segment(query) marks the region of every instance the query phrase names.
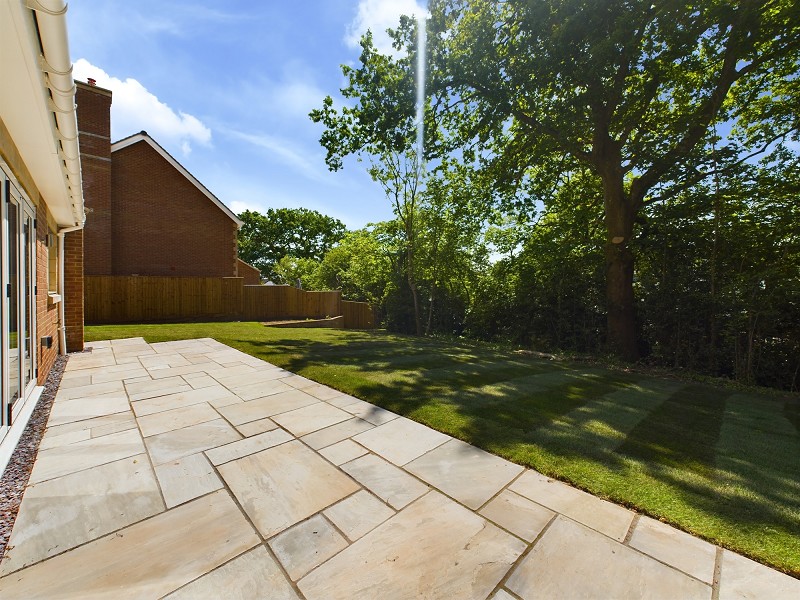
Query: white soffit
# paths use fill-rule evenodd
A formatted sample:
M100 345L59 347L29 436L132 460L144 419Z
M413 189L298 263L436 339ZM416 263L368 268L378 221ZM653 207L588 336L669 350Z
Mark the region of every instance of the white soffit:
M44 74L39 38L32 11L22 0L0 0L0 106L0 115L23 161L56 222L63 227L82 224L83 204L78 159L71 159L74 181L70 189L68 174L56 140L59 132ZM69 60L67 48L65 56L51 56L49 62L55 64ZM64 15L58 16L43 15L43 19L64 19ZM71 113L67 117L75 118L73 100Z

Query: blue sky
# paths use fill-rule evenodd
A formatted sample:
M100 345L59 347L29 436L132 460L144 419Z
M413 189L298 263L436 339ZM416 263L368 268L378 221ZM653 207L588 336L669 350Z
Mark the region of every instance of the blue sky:
M251 0L138 0L134 1L82 0L70 3L67 15L75 80L94 77L99 85L113 90L112 137L114 141L145 129L220 199L237 213L249 208L263 212L270 207L305 207L341 219L351 229L391 217L390 203L366 173L365 165L350 159L339 173L329 173L324 162L324 151L318 142L322 127L311 122L307 115L327 94L337 98L344 83L339 64L358 62L358 36L370 27L379 46L388 49L385 27L396 26L400 14L416 13L423 0L299 0L293 1Z

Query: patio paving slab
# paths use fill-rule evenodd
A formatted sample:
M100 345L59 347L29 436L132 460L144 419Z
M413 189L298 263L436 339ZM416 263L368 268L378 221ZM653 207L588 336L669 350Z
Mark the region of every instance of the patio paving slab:
M278 428L277 424L269 418L264 418L258 420L236 425L236 429L245 437L253 436L262 433Z
M521 496L509 490L504 490L481 510L480 514L516 535L529 542L534 541L544 528L552 519L556 513Z
M356 402L350 403L343 407L343 409L357 417L367 421L374 425L380 425L397 418L399 415L358 399Z
M154 379L125 385L129 400L134 401L181 392L189 392L192 388L180 376L175 375L161 379Z
M138 431L133 429L87 440L66 446L46 450L39 453L28 483L33 484L76 472L95 467L121 459L144 453L145 449Z
M250 421L254 421L313 404L318 403L316 399L300 391L294 390L293 391L280 393L270 396L218 408L219 412L234 425L239 425Z
M215 382L213 387L205 387L198 389L192 389L185 391L132 402L133 409L138 418L155 413L191 405L231 398L234 402L238 401L236 395Z
M514 571L506 584L507 588L525 600L537 598L640 598L675 600L711 599L711 587L563 516L558 516L531 551Z
M629 541L629 545L698 579L710 585L713 581L716 556L716 547L711 544L649 517L641 516L636 525Z
M624 540L634 517L634 513L622 507L603 500L561 482L550 479L535 471L529 470L524 473L510 486L511 490L550 509L565 515L619 541Z
M471 508L476 510L485 503L522 472L524 468L458 440L453 439L406 465L408 471Z
M772 599L797 599L800 595L800 580L795 579L735 553L723 549L722 554L719 593L719 600L755 600L763 598Z
M197 453L166 463L156 466L154 470L168 509L193 499L222 488L223 484L207 458L201 453Z
M359 486L355 482L300 442L292 441L222 465L217 469L248 515L264 537L268 538L309 517L358 490Z
M276 428L267 432L253 436L225 445L216 447L205 451L206 455L213 465L217 466L281 444L295 439L291 434L282 429Z
M221 418L146 438L145 443L155 466L241 439L237 431Z
M367 491L362 490L332 506L324 511L325 516L339 528L349 540L355 541L395 514L393 510Z
M350 414L324 402L318 402L301 408L273 416L273 420L296 436L300 437L350 419Z
M320 430L302 437L302 441L312 448L316 450L323 448L349 438L362 432L374 428L373 424L358 418L351 418L347 420Z
M39 447L40 451L77 442L99 437L113 433L138 428L132 411L126 411L53 426L48 426Z
M2 580L2 593L9 598L106 598L125 599L158 598L209 572L258 544L260 540L228 494L221 490L135 524L46 561L14 573Z
M149 460L145 454L135 456L49 480L29 487L25 493L18 523L9 542L10 549L0 569L0 575L4 575L161 512L165 509Z
M341 466L341 468L365 487L396 509L401 509L428 492L428 487L401 469L373 454L368 454Z
M118 391L96 396L56 401L53 405L48 423L53 426L80 421L91 418L123 412L130 411L129 402L124 392Z
M352 460L367 453L367 449L349 439L345 439L337 443L321 449L319 453L333 463L338 466L344 463Z
M165 600L191 600L224 598L228 600L248 600L265 597L265 592L268 590L270 600L297 600L298 596L281 571L279 567L263 546L259 546L183 587L165 597Z
M298 586L307 599L346 600L389 598L397 600L427 598L486 598L525 549L525 544L494 526L467 509L436 492L432 491L378 527L299 581Z
M293 581L297 580L307 573L345 548L348 544L344 537L322 516L318 514L292 527L278 535L269 542L270 547Z
M154 413L138 418L139 427L143 436L148 437L218 419L220 414L207 403L200 403L192 405Z
M354 440L396 465L401 466L452 439L451 437L404 417L399 417L368 431L355 436Z

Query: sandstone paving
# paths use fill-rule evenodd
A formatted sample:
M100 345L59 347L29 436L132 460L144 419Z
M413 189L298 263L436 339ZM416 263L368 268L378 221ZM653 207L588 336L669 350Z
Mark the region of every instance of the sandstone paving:
M81 421L86 419L128 411L130 407L124 392L118 391L96 396L56 401L53 405L50 415L49 424L53 426Z
M155 471L167 508L171 508L178 505L222 488L223 484L210 462L202 453L196 453L156 466Z
M218 408L219 412L230 422L235 425L257 420L320 402L311 396L297 390L284 392L262 398Z
M99 416L63 424L48 426L39 447L39 451L99 437L113 433L138 428L133 413L129 410L122 412Z
M638 520L629 541L629 545L698 579L708 584L713 583L716 554L716 546L648 517L642 516Z
M148 437L214 420L219 418L219 413L207 403L199 403L138 417L139 427L143 436Z
M235 426L241 435L248 437L276 429L278 426L273 420L267 417L268 418L259 419L255 421L239 424Z
M440 490L473 509L477 509L495 495L524 470L521 466L517 465L458 440L453 439L425 454L406 466L408 471Z
M39 561L163 511L165 507L151 467L146 455L142 454L32 485L26 491L18 523L9 542L10 549L0 567L0 576Z
M0 597L17 598L317 598L397 598L525 600L536 598L800 598L800 581L655 521L482 451L405 418L205 338L150 344L138 339L93 343L94 352L71 355L11 537L9 553L0 564Z
M93 438L62 447L58 447L39 452L29 482L37 483L75 472L96 467L110 462L144 453L144 446L138 430L127 430L96 438Z
M343 464L341 468L365 487L396 509L403 508L427 492L429 488L403 470L375 455L369 454Z
M524 472L510 487L511 490L550 509L565 515L619 541L624 540L635 515L627 509L595 497L585 492L546 477L532 470Z
M378 597L398 599L441 598L487 598L525 549L526 544L487 522L473 512L432 490L406 509L394 516L300 580L298 586L307 599L344 600L374 599Z
M181 392L186 392L192 389L179 375L172 376L160 379L153 379L145 381L128 384L125 386L129 399L133 401Z
M107 598L122 599L159 598L200 577L259 544L259 538L226 491L220 490L94 541L1 579L2 591L7 598Z
M531 551L515 569L506 583L507 588L525 600L536 598L646 598L672 600L679 598L683 600L711 600L712 587L634 550L594 530L559 515Z
M342 408L355 416L367 421L374 425L380 425L397 418L399 416L389 411L368 403L358 399L356 402L350 403Z
M276 427L272 430L224 445L209 449L205 453L213 465L217 466L281 444L295 439L291 434L284 430Z
M355 441L371 450L396 465L401 466L452 439L448 436L409 419L400 417L353 437Z
M145 439L145 443L154 464L158 465L221 445L236 441L242 437L231 425L222 419L216 419L202 423L152 436Z
M350 541L355 541L395 514L393 510L376 497L365 490L362 490L323 511L325 515Z
M318 450L347 439L362 432L374 428L373 424L358 418L351 418L347 420L320 430L302 437L302 441L313 449Z
M263 546L259 546L166 596L164 600L190 600L223 598L227 600L248 600L266 597L267 592L270 600L298 600L298 596L294 589L284 576L276 562Z
M488 503L484 508L480 510L480 514L495 523L528 542L533 542L552 519L556 513L511 491L506 489Z
M321 449L319 453L327 459L337 466L366 454L368 451L362 446L349 439L346 439L339 442Z
M299 441L292 441L219 466L219 472L245 511L264 537L268 538L309 517L358 490L359 486L350 478Z
M318 514L298 524L278 535L268 543L291 579L295 581L345 548L348 544L345 538L322 516Z
M800 580L788 576L742 556L723 549L721 563L719 594L719 600L747 600L765 598L776 599L780 598L793 599L800 597Z
M289 431L295 436L300 437L327 427L351 419L350 414L324 402L318 402L304 407L273 416L272 419L281 426Z
M222 386L216 384L210 387L204 387L155 397L134 402L132 406L135 413L139 417L178 408L182 408L193 404L208 403L217 400L232 399L235 403L237 396Z

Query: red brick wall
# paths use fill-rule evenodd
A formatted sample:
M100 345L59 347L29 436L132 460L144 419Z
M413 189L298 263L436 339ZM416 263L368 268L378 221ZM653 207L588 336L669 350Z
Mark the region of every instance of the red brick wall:
M110 109L112 100L111 91L77 82L76 98L84 200L87 213L86 217L84 269L87 275L109 275L113 273L112 254L111 142L110 137Z
M113 247L113 271L115 275L209 276L227 277L236 275L236 225L227 215L144 140L113 152L112 185L114 216L112 229ZM87 226L87 247L89 242Z
M243 277L245 285L257 285L261 283L261 274L259 269L240 259L237 259L237 277Z
M84 261L84 229L65 234L64 247L64 296L61 301L65 303L65 318L67 350L71 352L82 351L84 344Z
M38 384L42 385L46 379L59 350L58 323L58 304L48 304L48 255L47 236L49 232L48 221L48 210L41 204L37 207L36 248L36 284L37 288L36 301L37 325L37 338L33 341L39 351L38 366ZM41 338L52 335L53 343L49 349L41 345Z

